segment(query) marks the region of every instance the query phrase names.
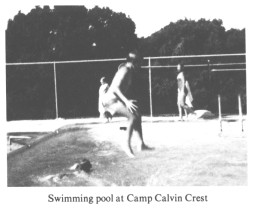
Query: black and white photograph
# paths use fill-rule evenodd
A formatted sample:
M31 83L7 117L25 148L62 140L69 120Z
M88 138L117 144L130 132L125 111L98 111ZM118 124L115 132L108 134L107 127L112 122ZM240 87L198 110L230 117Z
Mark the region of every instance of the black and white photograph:
M1 176L1 193L11 208L17 206L34 207L35 203L45 207L81 207L93 205L101 207L109 206L132 207L146 206L151 207L252 207L250 193L253 181L250 171L252 167L252 123L251 95L252 57L250 19L250 2L246 1L156 0L145 1L89 0L68 2L63 1L47 1L9 2L1 22L3 61L2 77L3 104L1 108L3 127L1 146L1 162L4 172Z

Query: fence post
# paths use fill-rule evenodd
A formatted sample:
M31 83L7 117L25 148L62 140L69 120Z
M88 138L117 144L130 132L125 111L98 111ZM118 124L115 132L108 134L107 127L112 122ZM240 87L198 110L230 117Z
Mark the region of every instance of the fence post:
M57 89L57 85L56 70L56 64L57 63L53 62L54 68L54 80L55 94L55 104L56 114L56 118L57 120L59 116L58 113L58 100Z
M220 130L222 133L222 121L221 108L221 97L219 93L218 98L218 106L219 116Z
M239 93L238 95L238 101L239 113L239 117L241 124L241 129L243 133L243 117L242 112L241 97Z
M153 111L152 98L152 86L151 71L151 59L149 56L148 62L149 60L148 66L149 64L149 91L150 105L150 117L152 120L153 115Z

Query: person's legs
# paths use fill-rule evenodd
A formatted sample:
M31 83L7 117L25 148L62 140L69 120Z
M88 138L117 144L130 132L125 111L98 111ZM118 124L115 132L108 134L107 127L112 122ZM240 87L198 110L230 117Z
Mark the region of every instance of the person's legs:
M116 115L116 114L127 118L128 120L128 124L126 130L127 136L126 145L123 146L124 150L129 157L134 157L133 151L131 147L131 139L133 132L135 120L135 116L131 113L129 111L126 107L121 101L109 99L104 102L104 104L106 111L111 112L109 113L113 116Z
M124 105L119 101L110 107L112 108L112 106L115 110L115 113L122 116L126 117L128 119L128 123L126 131L127 135L127 149L124 149L128 156L130 157L134 157L133 151L131 145L131 140L133 132L133 129L136 133L137 131L137 136L139 137L141 144L139 150L150 150L154 149L149 147L144 143L143 136L141 121L141 115L138 110L135 114L130 113L126 106Z
M184 109L186 119L187 117L188 119L188 114L186 109Z
M128 120L127 133L127 148L128 146L127 152L126 152L128 156L133 157L134 157L134 155L131 145L131 140L134 128L135 120L136 119L132 116L129 116Z
M194 112L193 108L192 108L185 104L182 104L184 105L180 105L183 107L187 114L194 113Z
M128 110L120 101L114 105L115 111L118 115L126 117L128 120L128 122L126 130L127 136L126 142L126 147L122 147L124 148L124 150L129 157L134 157L133 151L131 145L131 140L135 124L135 120L136 120L134 115L128 111Z
M110 112L106 111L104 112L104 116L107 120L107 122L110 122L112 120L112 116Z
M193 109L193 105L192 104L189 96L187 94L185 98L185 103L188 107L190 109L189 112L190 113L194 114L193 113L195 114ZM188 113L186 109L185 111L185 115L188 119Z
M155 148L152 148L146 145L143 138L142 125L142 119L141 115L139 111L138 111L134 114L132 114L134 120L133 121L133 129L137 134L138 137L140 141L140 146L138 148L139 151L144 150L152 150Z
M185 109L181 106L183 106L185 102L184 95L183 93L179 93L178 91L177 103L179 114L179 119L182 120L183 120L183 112L181 112Z
M182 114L182 108L180 104L178 104L179 118L181 121L183 119Z
M185 95L181 95L179 98L179 103L181 107L185 110L187 114L192 113L194 112L193 108L188 106L185 101L186 97Z

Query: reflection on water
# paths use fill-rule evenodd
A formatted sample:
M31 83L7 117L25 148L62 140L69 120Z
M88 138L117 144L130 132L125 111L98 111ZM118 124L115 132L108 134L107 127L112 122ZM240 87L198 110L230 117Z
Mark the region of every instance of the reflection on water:
M98 178L95 178L84 172L81 172L75 171L73 172L60 173L53 175L49 175L39 176L35 177L32 179L34 183L38 184L40 186L115 186L115 184L114 184Z

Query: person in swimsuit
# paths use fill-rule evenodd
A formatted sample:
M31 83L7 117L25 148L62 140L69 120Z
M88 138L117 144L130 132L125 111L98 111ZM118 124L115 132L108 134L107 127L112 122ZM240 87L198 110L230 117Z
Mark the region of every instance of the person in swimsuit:
M186 117L187 115L194 112L192 103L193 99L188 81L185 78L185 77L182 64L178 64L177 67L177 73L178 71L177 79L178 91L177 102L179 113L179 117L182 121L183 118L182 113L182 109L184 109Z
M144 142L142 131L142 127L141 123L142 123L140 110L138 106L137 101L131 99L131 89L133 82L134 77L137 75L139 68L140 63L140 59L137 52L130 52L127 57L126 63L120 64L116 73L108 90L103 99L103 105L106 111L110 113L112 116L117 115L123 116L127 118L128 124L126 129L127 133L127 147L125 150L128 156L135 157L131 145L131 139L133 131L136 131L141 143L139 150L151 150L155 148L148 147Z

